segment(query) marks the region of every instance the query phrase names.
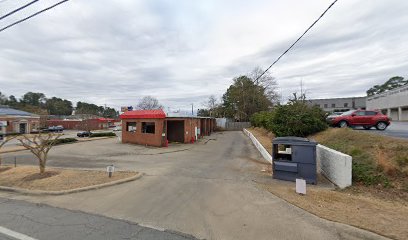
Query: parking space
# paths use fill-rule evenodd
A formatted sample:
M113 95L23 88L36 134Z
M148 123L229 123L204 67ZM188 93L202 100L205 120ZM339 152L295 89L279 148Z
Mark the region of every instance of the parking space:
M386 130L382 131L377 130L374 128L369 129L371 130L365 130L362 128L356 128L356 129L368 132L369 133L377 134L382 135L393 137L402 138L408 139L408 122L399 122L393 121L389 127Z

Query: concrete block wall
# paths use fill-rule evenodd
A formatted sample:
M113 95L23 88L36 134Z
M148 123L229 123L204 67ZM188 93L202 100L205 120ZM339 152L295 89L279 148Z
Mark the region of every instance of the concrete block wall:
M337 151L327 147L319 144L316 149L317 155L316 153L317 161L317 169L333 183L337 185L338 187L343 188L347 187L352 185L352 157L343 153Z
M270 161L268 162L272 163L272 157L269 153L262 145L253 135L253 134L244 128L243 130L244 134L248 136L251 140L255 146L261 154L265 160Z

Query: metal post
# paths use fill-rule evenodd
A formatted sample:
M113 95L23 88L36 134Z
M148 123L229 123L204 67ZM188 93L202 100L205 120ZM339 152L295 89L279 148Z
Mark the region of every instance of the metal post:
M14 166L16 167L17 166L16 161L16 157L14 157Z

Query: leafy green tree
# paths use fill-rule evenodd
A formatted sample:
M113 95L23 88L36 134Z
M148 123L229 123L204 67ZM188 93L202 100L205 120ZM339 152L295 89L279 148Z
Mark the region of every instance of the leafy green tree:
M272 106L272 102L270 101L265 93L265 88L261 86L255 84L252 79L246 76L241 76L234 79L232 85L227 89L226 93L222 96L223 102L223 108L225 116L230 118L234 118L240 121L249 121L251 116L255 113L262 111L266 111Z
M14 95L10 95L8 101L7 100L7 105L14 106L16 106L18 103L18 101Z
M94 104L84 103L86 102L77 102L76 109L76 114L90 114L99 116L103 116L104 109L102 106L98 106Z
M8 100L7 99L6 95L5 95L0 92L0 105L6 105Z
M30 105L40 107L44 106L46 99L45 95L42 93L26 92L28 93L24 94L20 101L20 103L27 105Z
M105 108L103 113L103 117L108 118L117 118L119 116L119 112L117 111L113 108L112 108L109 107Z
M55 97L53 97L51 98L46 100L46 104L45 104L49 114L52 115L71 115L73 109L72 102L68 101L68 100Z
M198 109L197 114L197 116L205 117L209 117L210 115L210 110L208 109Z
M397 88L408 84L408 79L404 79L404 78L400 76L396 76L391 78L383 84L381 85L375 85L367 91L367 96L371 96L377 94L378 94Z
M99 116L109 118L116 118L119 116L119 112L117 111L113 108L108 108L110 107L105 108L102 106L98 106L94 104L91 104L83 102L77 102L76 109L76 114L87 114Z

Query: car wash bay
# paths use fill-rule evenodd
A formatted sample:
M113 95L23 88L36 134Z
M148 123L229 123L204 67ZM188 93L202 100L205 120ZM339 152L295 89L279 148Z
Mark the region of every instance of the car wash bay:
M185 121L183 120L167 120L167 140L170 142L176 142L183 143L184 141L184 135Z

